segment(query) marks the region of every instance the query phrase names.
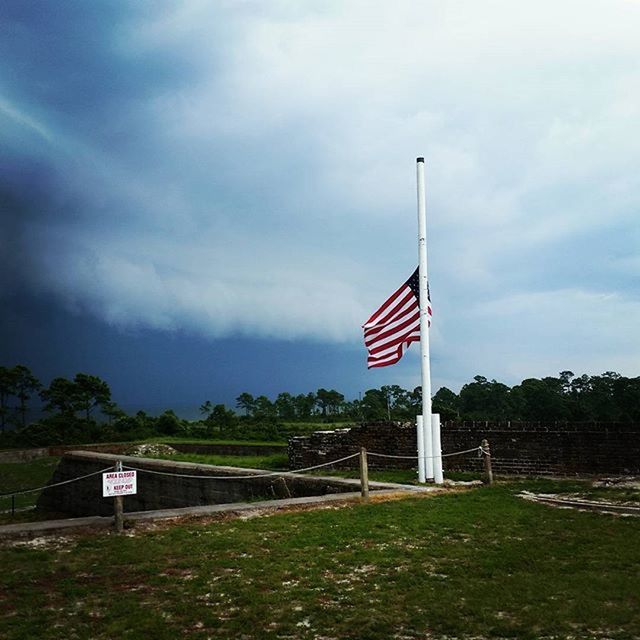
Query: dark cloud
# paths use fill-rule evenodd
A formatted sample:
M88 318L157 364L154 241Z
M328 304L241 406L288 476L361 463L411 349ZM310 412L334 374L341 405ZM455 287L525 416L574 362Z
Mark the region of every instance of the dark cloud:
M416 262L414 156L426 154L435 355L443 379L461 381L478 372L477 361L489 377L512 371L509 348L531 369L527 374L554 373L559 344L578 359L585 346L568 334L553 340L554 317L534 316L523 299L552 299L556 316L570 317L608 295L608 332L594 333L623 364L627 353L637 354L635 333L615 317L640 318L633 278L637 271L637 141L627 133L635 127L639 98L632 63L637 57L637 14L614 2L605 35L595 9L575 14L553 3L519 12L507 3L495 13L469 2L443 12L438 3L425 2L419 9L335 3L314 9L260 3L56 2L13 0L0 5L0 167L2 286L5 298L19 290L102 322L112 331L186 332L205 341L231 341L237 337L347 345L359 367L360 324ZM525 350L521 335L537 336ZM587 329L595 329L596 319L587 314ZM605 43L594 52L594 36Z
M3 337L3 364L24 363L46 384L56 376L72 377L80 371L99 375L109 382L116 401L129 411L144 409L156 413L172 407L182 415L197 418L197 407L207 399L234 406L236 397L243 391L275 397L279 392L304 393L322 386L339 388L355 394L368 382L358 359L345 367L345 358L350 354L344 348L312 342L266 341L249 338L230 338L213 342L183 331L117 330L96 319L65 311L51 298L16 295L5 301L7 311L0 315L0 333ZM301 366L300 350L313 366Z

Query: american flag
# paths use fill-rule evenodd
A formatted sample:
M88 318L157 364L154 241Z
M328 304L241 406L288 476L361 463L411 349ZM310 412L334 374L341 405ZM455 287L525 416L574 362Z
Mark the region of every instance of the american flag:
M363 326L365 345L369 353L367 361L368 368L388 366L397 363L411 343L420 341L419 271L418 267L410 277L369 319ZM429 297L428 307L429 323L432 312Z

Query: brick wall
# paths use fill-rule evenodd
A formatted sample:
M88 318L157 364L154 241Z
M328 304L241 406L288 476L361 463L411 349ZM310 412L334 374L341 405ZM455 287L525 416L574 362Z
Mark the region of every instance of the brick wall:
M442 449L444 454L478 446L483 439L488 439L491 448L493 468L496 473L531 475L623 475L640 473L640 424L602 423L534 423L448 422L442 424ZM334 431L320 431L304 437L296 437L289 440L289 459L291 468L301 468L340 458L358 451L362 445L369 451L395 455L416 456L415 426L409 424L387 423L375 423ZM483 461L473 454L444 458L444 470L481 470ZM412 468L416 466L416 460L391 460L371 456L368 461L371 468L397 467ZM350 460L341 465L355 467L357 460Z
M290 438L288 450L290 469L300 469L331 461L359 452L361 446L369 451L395 455L412 456L416 455L416 438L415 427L410 424L387 422L363 425L332 431L318 431L309 435ZM392 465L388 460L371 456L368 460L369 468L385 468L391 466L398 468L412 468L415 462L411 460L394 460ZM355 468L358 464L358 459L338 463L335 468Z

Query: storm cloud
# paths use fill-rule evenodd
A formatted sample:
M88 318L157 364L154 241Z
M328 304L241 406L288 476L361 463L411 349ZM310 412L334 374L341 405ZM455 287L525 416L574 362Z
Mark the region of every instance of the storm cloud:
M287 2L257 3L159 2L111 3L3 2L0 45L0 153L2 296L21 290L50 297L77 314L88 314L118 328L187 330L212 340L241 335L344 345L349 358L359 358L360 324L417 264L414 157L426 156L429 241L436 380L454 387L480 371L509 381L571 368L592 373L613 369L635 376L640 359L639 232L640 90L640 2L543 2L529 5L507 2L336 2L310 8Z

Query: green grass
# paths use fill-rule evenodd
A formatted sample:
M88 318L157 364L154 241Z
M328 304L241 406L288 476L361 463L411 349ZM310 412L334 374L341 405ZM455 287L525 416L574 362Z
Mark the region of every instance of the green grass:
M60 458L56 457L48 457L19 463L0 463L0 494L40 487L45 485L49 481ZM1 513L11 509L11 497L0 498L0 524L7 524L20 519L31 519L38 516L23 514L12 518L10 513ZM40 492L16 496L15 501L15 509L24 509L35 505Z
M349 638L367 639L464 637L571 638L605 637L620 640L640 637L640 520L561 510L521 500L513 494L525 487L536 491L537 483L518 482L444 495L231 521L200 522L120 536L100 534L54 543L48 548L22 547L0 548L0 637L10 640L41 638L195 638ZM572 483L551 483L556 491L568 489Z
M270 470L288 470L288 457L286 453L257 456L237 456L202 454L192 454L179 453L170 456L158 455L153 458L213 465L232 466ZM369 470L369 477L371 481L417 484L417 473L413 470L389 469L391 470ZM311 475L318 475L351 478L359 478L359 469L334 471L327 468L321 468L308 473Z
M164 459L174 461L181 461L201 464L239 467L272 470L286 470L288 466L288 457L286 453L282 453L258 456L237 456L205 454L189 454L180 452L170 456L160 455L151 457L158 459Z
M377 470L369 469L369 479L372 481L397 483L406 484L417 484L417 473L412 470L399 469ZM359 469L333 471L322 468L308 473L308 475L314 475L331 476L347 478L360 478Z
M260 440L244 440L222 439L210 439L192 438L175 436L154 436L142 441L130 443L133 445L141 443L165 443L170 445L174 443L196 444L203 445L243 445L245 446L260 445L287 448L287 442Z

